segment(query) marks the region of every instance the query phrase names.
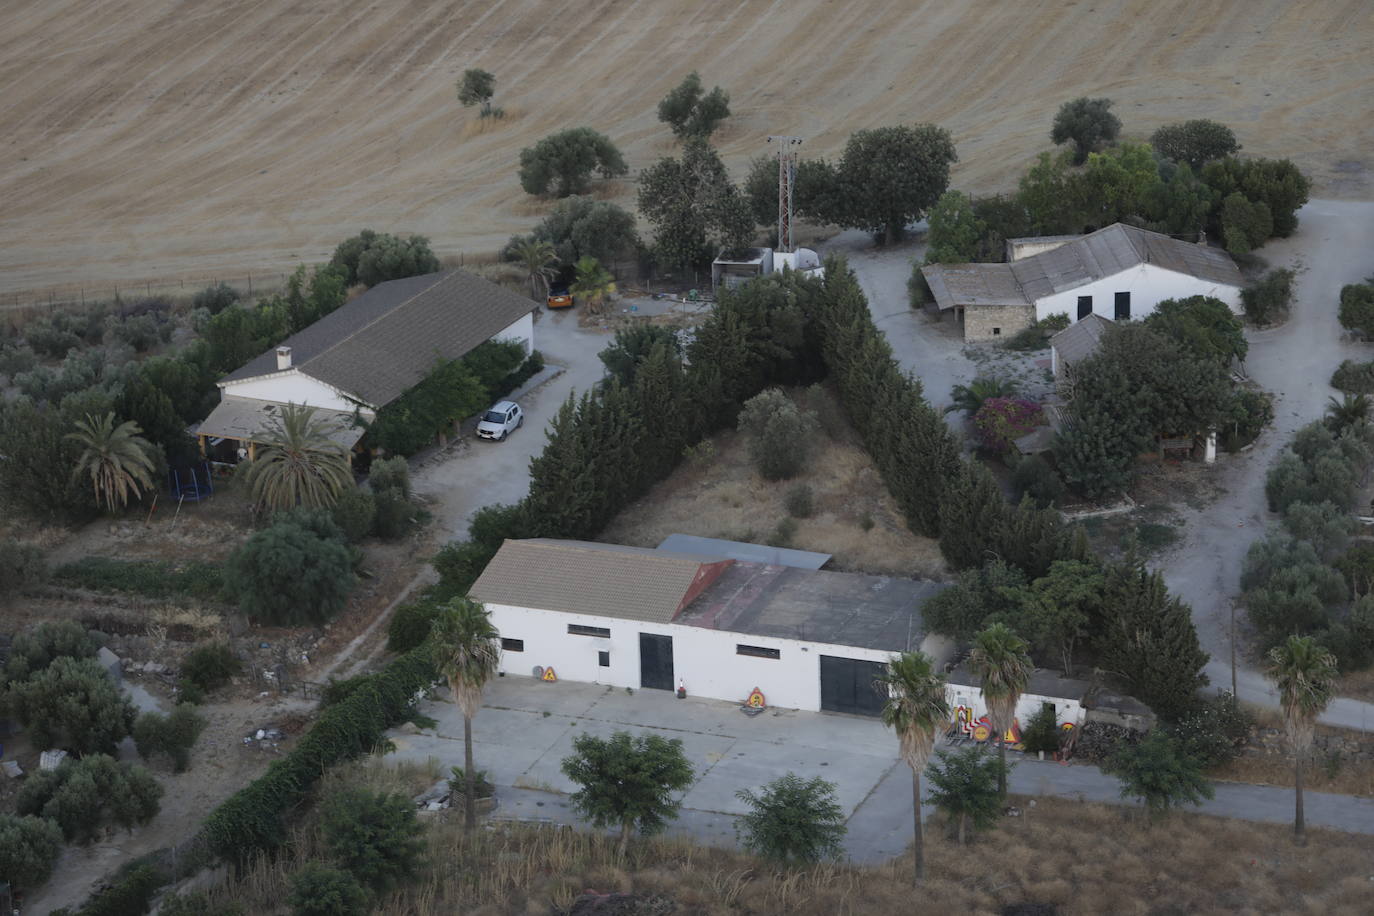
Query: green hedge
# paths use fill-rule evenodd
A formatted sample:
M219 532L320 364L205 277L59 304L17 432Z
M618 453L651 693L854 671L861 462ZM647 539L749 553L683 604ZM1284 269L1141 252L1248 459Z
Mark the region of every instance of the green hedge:
M59 584L103 592L127 592L155 598L188 597L209 601L219 600L223 584L221 567L197 560L178 564L167 561L134 561L95 556L90 556L64 565L55 571L52 579Z
M212 851L226 859L239 862L278 845L285 837L284 815L301 801L316 781L332 766L373 750L387 729L405 720L415 694L433 683L437 676L426 647L421 646L393 661L378 673L354 680L346 696L323 711L317 721L286 757L271 764L267 773L227 799L206 819L202 832Z

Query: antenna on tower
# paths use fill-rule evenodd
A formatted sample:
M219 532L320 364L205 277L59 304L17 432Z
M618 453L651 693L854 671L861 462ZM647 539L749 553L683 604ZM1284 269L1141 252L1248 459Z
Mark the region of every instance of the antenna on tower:
M793 215L793 191L797 167L798 148L804 140L800 136L770 135L766 140L771 144L776 142L776 153L779 164L778 211L778 250L785 252L794 252L792 231Z

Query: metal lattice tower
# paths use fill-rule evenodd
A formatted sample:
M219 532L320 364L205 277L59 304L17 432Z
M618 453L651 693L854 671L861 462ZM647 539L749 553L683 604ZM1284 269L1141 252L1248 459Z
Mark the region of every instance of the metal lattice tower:
M797 136L771 135L767 138L769 143L776 143L776 153L779 165L778 210L778 250L785 252L794 252L792 233L793 215L793 194L798 158L798 148L804 139Z

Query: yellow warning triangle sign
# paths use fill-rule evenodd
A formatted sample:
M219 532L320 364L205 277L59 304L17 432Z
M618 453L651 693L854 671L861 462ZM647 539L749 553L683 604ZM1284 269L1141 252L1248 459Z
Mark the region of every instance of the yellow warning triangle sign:
M557 681L557 677L553 668L551 667L546 667L542 676L542 680L548 682L553 682Z

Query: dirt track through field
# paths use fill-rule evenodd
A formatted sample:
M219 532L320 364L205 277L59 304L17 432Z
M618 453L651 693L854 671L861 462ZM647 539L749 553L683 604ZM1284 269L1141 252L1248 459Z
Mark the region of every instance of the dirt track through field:
M1218 0L1209 3L1126 0L983 2L848 0L742 0L728 4L654 0L514 0L430 3L419 0L224 0L208 5L159 0L9 0L0 9L0 293L278 271L325 257L335 243L362 227L429 234L441 254L489 252L536 221L544 207L521 192L514 171L520 149L561 128L589 124L612 136L636 172L673 148L654 111L657 100L691 68L730 90L735 114L717 139L738 177L771 132L805 135L807 155L835 155L855 128L930 119L952 129L961 155L955 184L978 191L1008 189L1033 153L1048 146L1048 125L1059 102L1083 94L1111 96L1130 136L1143 136L1163 122L1204 115L1232 125L1250 154L1293 157L1315 180L1315 197L1374 198L1370 99L1374 97L1374 7L1365 0ZM454 80L470 65L494 71L506 120L483 126L454 99ZM600 192L632 204L633 183L618 182Z

